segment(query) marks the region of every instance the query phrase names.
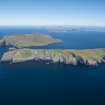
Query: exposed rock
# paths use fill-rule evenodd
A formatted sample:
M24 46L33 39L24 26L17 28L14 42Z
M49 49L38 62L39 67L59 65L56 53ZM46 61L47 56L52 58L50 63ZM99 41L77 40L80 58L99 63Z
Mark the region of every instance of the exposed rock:
M48 63L52 62L53 63L60 63L69 64L76 65L80 64L89 65L93 65L93 66L104 62L105 64L105 50L103 49L96 49L80 50L68 50L52 49L28 49L24 48L22 49L15 49L8 51L5 53L3 55L1 59L2 62L6 62L7 61L12 63L23 62L32 60L39 61L43 61Z

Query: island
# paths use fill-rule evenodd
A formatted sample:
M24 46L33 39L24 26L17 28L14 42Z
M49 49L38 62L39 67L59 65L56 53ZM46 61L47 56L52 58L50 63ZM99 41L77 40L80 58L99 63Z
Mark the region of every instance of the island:
M5 52L1 58L1 62L5 62L14 63L30 61L30 60L38 62L42 62L42 61L47 64L54 63L66 64L77 65L81 64L84 65L93 65L91 66L97 65L103 63L105 63L105 49L86 49L82 50L64 49L39 49L23 48L19 48L21 49L16 49L10 50L6 52Z
M74 26L49 26L51 27L46 27L46 31L47 30L50 32L59 32L57 33L61 32L65 33L66 32L71 32L80 31L80 27Z
M53 37L47 35L35 34L26 34L22 35L15 35L5 36L2 38L0 38L0 45L3 46L8 46L8 50L1 55L0 61L3 62L15 63L30 61L41 62L43 62L47 64L54 63L52 64L58 63L58 64L81 65L79 64L86 65L97 65L103 63L105 63L105 50L104 48L96 49L82 49L78 50L70 49L46 49L32 48L32 46L45 46L51 44L62 42L61 40L53 38Z
M62 41L57 39L51 37L51 36L43 34L24 34L22 35L12 35L6 36L2 38L0 38L0 45L3 46L10 46L18 48L32 47L35 46L45 46L51 44L58 43Z

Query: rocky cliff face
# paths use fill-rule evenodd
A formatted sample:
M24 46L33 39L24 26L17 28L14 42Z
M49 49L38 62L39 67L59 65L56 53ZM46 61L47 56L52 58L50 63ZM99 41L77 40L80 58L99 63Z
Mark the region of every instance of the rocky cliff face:
M1 57L1 62L7 62L7 61L11 63L23 62L31 60L36 61L42 61L52 63L60 63L69 64L76 65L80 64L89 65L96 65L102 63L104 63L105 61L105 49L96 49L80 50L70 50L66 49L68 50L52 49L29 49L23 48L25 49L15 49L7 52L3 54L2 59Z

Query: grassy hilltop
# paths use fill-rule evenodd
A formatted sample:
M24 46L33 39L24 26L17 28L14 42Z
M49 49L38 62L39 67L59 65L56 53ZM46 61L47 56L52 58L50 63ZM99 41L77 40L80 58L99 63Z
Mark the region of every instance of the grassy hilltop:
M3 37L0 41L1 45L4 44L7 46L10 45L16 47L20 47L18 48L22 47L26 47L39 46L43 46L51 44L60 42L60 40L52 38L52 37L47 35L33 34L26 34L24 35L19 35L7 36Z

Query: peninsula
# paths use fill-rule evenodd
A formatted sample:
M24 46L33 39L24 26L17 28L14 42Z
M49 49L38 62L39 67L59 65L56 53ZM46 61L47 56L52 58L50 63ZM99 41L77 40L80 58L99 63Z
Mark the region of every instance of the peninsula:
M60 63L67 64L76 65L80 64L87 65L97 65L101 63L105 63L105 49L91 49L81 50L77 50L61 49L34 49L24 48L20 49L16 49L8 51L2 55L1 62L6 62L15 63L29 61L31 60L36 61L40 61L38 62L42 61L46 63Z

